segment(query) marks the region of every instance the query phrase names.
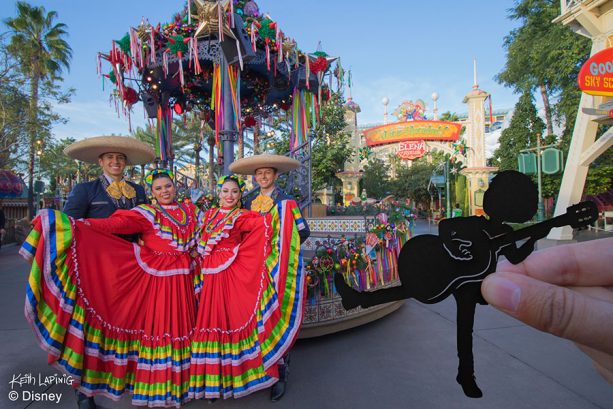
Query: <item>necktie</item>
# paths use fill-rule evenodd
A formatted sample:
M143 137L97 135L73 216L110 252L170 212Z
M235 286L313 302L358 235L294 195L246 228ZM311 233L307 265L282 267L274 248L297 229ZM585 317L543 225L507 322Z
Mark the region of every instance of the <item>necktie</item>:
M128 199L132 199L137 195L134 188L124 181L118 182L113 182L108 186L106 190L109 195L113 198L118 200L124 197Z

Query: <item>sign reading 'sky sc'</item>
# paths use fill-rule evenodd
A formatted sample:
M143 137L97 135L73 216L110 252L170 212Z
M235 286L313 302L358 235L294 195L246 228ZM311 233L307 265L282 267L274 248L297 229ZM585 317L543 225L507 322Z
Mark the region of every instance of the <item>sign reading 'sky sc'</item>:
M580 89L584 92L590 95L601 96L613 96L613 48L608 48L593 55L584 63L580 70L578 77L578 84Z

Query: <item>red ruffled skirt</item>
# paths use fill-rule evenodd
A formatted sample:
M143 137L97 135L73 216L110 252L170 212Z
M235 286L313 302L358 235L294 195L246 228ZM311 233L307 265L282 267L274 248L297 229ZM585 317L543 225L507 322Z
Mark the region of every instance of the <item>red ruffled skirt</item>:
M125 392L131 392L133 405L162 406L179 406L188 399L190 356L190 337L196 318L193 265L188 254L177 252L157 252L95 230L56 211L44 211L34 220L34 228L21 249L21 254L33 261L27 291L25 313L44 350L48 352L49 363L58 365L72 376L79 390L89 396L101 394L117 401Z
M231 232L215 245L202 261L203 283L196 326L193 336L191 366L190 397L199 398L240 397L270 386L278 380L277 362L289 349L295 341L301 323L304 300L305 280L300 253L300 241L292 213L292 208L280 205L260 226L241 235L240 241L234 240Z

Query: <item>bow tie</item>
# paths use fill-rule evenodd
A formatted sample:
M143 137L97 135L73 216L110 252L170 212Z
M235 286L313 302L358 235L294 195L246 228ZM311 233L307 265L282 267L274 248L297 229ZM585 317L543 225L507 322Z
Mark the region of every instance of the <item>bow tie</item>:
M269 196L260 194L252 201L251 206L251 211L256 211L262 213L268 213L271 209L273 207L274 203L273 199Z
M113 182L106 188L106 192L113 198L118 200L122 197L126 197L127 199L131 199L135 197L136 193L134 188L124 181L118 182Z

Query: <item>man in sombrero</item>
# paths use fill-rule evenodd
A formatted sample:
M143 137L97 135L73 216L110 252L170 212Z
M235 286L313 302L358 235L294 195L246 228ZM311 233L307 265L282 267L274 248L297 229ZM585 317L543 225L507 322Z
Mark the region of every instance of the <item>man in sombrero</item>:
M64 150L65 154L71 158L90 163L99 164L102 169L102 175L92 181L77 184L70 193L64 206L63 212L76 219L83 218L106 218L119 209L130 209L138 205L147 203L147 197L143 187L124 179L124 172L126 165L137 165L151 162L155 157L155 152L150 146L132 137L116 136L101 136L87 139L73 143ZM78 407L82 409L95 409L96 405L93 397L89 397L77 391L76 396ZM134 241L134 237L126 236L119 236L127 240Z
M127 165L138 165L150 162L155 158L155 152L150 146L132 137L118 136L101 136L87 139L73 143L64 150L65 154L74 159L90 163L99 164L102 169L102 175L93 181L77 184L70 193L63 209L64 213L75 218L107 218L118 209L130 209L140 204L146 203L147 197L143 187L124 179L124 170Z
M294 199L281 189L276 183L280 174L294 170L300 167L300 161L285 156L268 154L262 154L236 160L230 165L229 169L234 173L245 175L254 175L256 181L260 188L259 195L246 199L243 205L246 209L257 211L263 214L268 213L274 205L284 200ZM310 233L308 225L303 218L303 222L298 225L299 235L302 243L309 237Z
M280 174L296 169L300 166L300 162L294 159L280 155L262 154L236 160L229 167L231 172L244 175L254 175L260 190L258 196L254 198L248 198L243 205L247 209L265 214L281 201L294 199L275 184ZM279 362L278 367L280 380L271 387L271 401L279 401L284 395L289 372L289 351ZM309 236L310 230L305 219L300 216L295 218L301 245Z

